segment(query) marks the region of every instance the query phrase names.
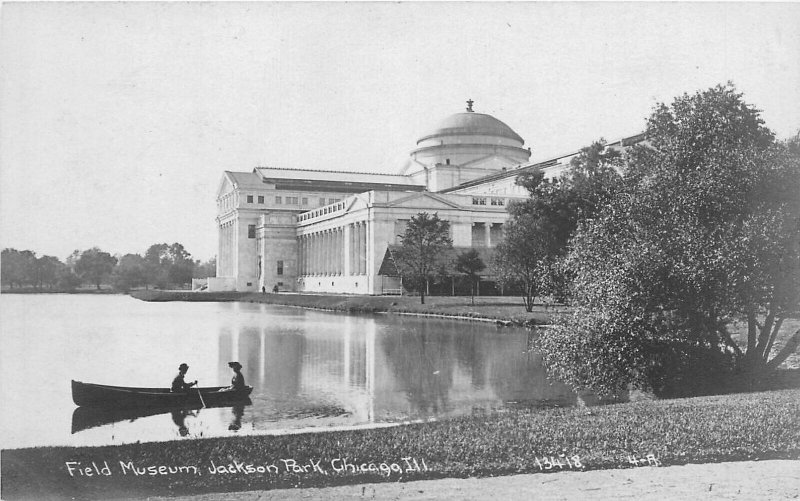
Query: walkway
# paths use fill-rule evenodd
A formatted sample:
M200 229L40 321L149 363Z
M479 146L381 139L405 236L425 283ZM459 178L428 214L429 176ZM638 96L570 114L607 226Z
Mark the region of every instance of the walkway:
M494 500L634 500L718 500L722 499L761 500L800 499L800 461L771 461L740 462L629 469L520 475L490 478L450 479L396 483L369 484L315 489L256 491L173 498L149 498L158 500L241 501L292 500L317 501L340 500Z

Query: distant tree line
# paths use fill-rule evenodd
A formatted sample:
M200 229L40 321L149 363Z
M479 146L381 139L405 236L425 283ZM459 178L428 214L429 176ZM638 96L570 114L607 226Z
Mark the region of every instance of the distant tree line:
M192 278L215 277L216 265L215 257L205 263L194 259L180 243L167 244L152 244L143 256L138 254L112 255L96 247L81 251L76 250L63 262L56 257L47 255L38 257L34 251L5 248L0 257L0 282L4 288L32 288L38 290L52 290L71 291L85 285L94 286L98 291L103 283L124 292L137 288L185 288L191 284Z

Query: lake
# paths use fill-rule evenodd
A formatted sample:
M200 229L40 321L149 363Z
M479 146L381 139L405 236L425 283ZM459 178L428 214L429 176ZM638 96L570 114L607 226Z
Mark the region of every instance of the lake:
M547 381L539 355L529 349L533 332L519 328L498 328L494 324L387 315L357 316L251 303L147 303L122 295L4 294L0 296L2 354L0 360L2 448L50 445L96 445L332 428L435 419L490 411L508 406L575 405L577 396L564 385ZM200 386L230 385L229 361L240 361L247 384L254 386L250 406L196 409L150 416L128 416L116 423L76 408L71 399L70 380L116 385L168 387L182 362L190 365L186 381L198 380Z

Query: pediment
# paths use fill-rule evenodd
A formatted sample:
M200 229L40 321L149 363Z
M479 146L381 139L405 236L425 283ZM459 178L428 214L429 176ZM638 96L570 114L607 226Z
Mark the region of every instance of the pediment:
M217 199L224 195L233 191L234 187L233 181L231 177L227 171L224 172L217 191Z
M356 211L361 209L365 209L369 207L368 200L361 195L355 195L347 200L348 204L345 208L345 212L351 212Z
M451 202L438 195L428 192L422 192L413 194L386 204L387 207L422 209L432 210L441 209L447 209L460 208L457 204Z

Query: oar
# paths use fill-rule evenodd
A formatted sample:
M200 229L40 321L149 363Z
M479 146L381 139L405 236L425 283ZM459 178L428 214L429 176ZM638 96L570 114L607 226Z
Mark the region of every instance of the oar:
M202 404L202 408L206 408L206 405L202 396L202 394L198 386L196 389L196 391L197 391ZM197 385L197 380L195 383L196 387Z

